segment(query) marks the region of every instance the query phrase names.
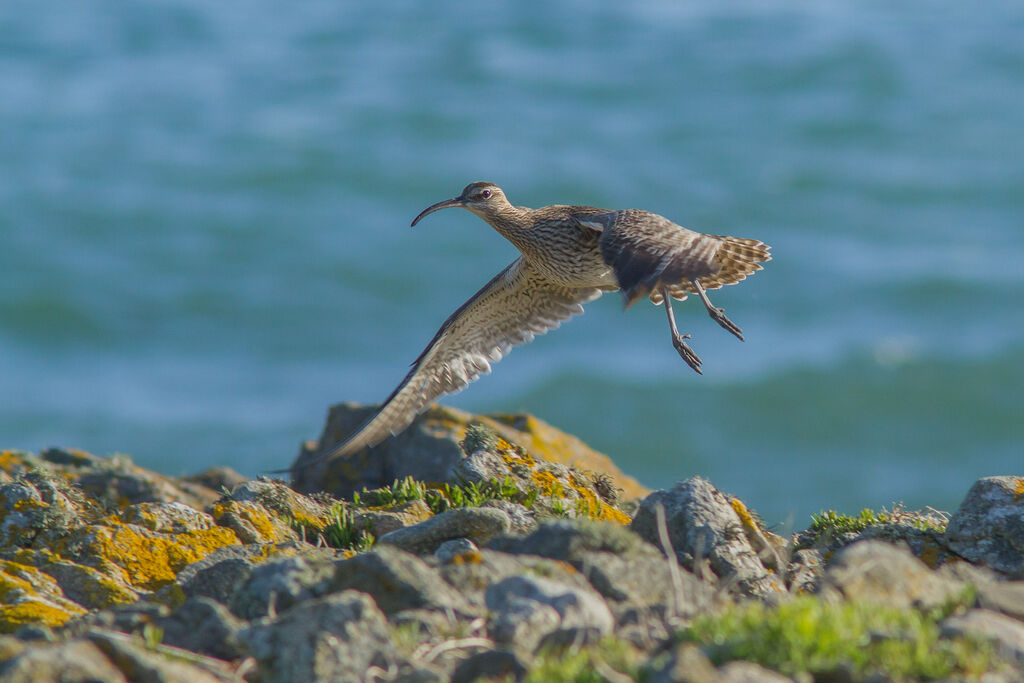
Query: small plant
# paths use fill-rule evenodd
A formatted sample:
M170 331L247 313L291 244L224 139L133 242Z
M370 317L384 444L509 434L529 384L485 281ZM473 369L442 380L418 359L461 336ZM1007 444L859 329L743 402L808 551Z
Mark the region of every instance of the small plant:
M549 681L565 681L575 683L601 683L609 681L641 680L644 656L636 647L624 640L609 636L599 643L591 646L579 648L545 648L541 650L530 671L524 679L525 683L545 683Z
M556 497L551 504L549 509L552 515L556 517L569 517L569 512L565 505L564 500Z
M366 551L373 545L375 538L366 528L358 529L356 527L354 514L345 506L338 504L331 506L330 520L324 528L324 534L328 544L336 548L352 549L358 551Z
M473 423L467 427L464 439L460 443L460 447L466 455L470 455L475 452L482 449L488 451L492 451L496 450L499 444L499 437L493 430L479 423Z
M460 485L446 484L437 489L431 489L426 492L424 499L435 514L454 508L479 506L490 500L506 500L519 503L529 508L534 507L538 494L537 490L522 491L513 479L506 475L502 480L493 479L482 482L472 482Z
M901 609L865 603L828 604L813 596L800 596L773 608L757 602L738 605L719 613L699 616L680 634L681 638L701 645L716 664L734 660L752 661L790 676L808 672L815 677L835 675L845 670L853 679L874 678L916 680L978 675L990 669L994 655L991 647L985 643L961 637L949 639L941 638L937 619L943 611L927 614L911 609Z

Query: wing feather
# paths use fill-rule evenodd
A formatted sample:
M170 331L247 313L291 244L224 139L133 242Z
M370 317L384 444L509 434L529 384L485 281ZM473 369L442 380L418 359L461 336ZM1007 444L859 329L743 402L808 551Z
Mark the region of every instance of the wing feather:
M545 280L538 271L521 258L508 266L451 315L416 360L407 376L384 402L378 412L359 430L331 452L329 458L343 457L373 445L403 430L436 398L462 389L481 375L491 372L491 364L497 362L515 346L527 343L535 337L557 327L573 315L583 312L582 304L597 298L603 293L597 288L570 288Z

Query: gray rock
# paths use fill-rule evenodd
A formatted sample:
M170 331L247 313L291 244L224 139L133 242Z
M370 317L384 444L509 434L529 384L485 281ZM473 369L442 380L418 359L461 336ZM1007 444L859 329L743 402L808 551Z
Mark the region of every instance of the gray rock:
M579 561L587 551L597 551L623 555L638 554L657 554L657 550L635 533L617 523L586 520L564 520L542 524L528 536L505 536L494 539L486 547L512 554L528 554L571 562Z
M428 505L422 500L414 500L399 506L395 506L388 510L363 510L356 512L353 526L357 529L367 529L377 540L393 531L414 525L429 520L433 514Z
M1024 478L1011 476L994 476L980 479L974 484L947 526L945 540L951 549L972 562L979 563L1003 573L1012 579L1024 579Z
M451 678L452 683L469 683L483 679L488 680L521 680L527 673L529 669L529 662L524 660L519 653L512 649L503 649L499 648L476 653L462 660L456 667Z
M716 598L714 589L680 567L674 580L666 557L652 550L652 554L619 555L606 552L585 552L574 564L596 590L606 598L632 606L648 607L658 605L670 606L676 616L691 617L707 611Z
M769 573L747 538L740 518L728 497L702 478L693 477L677 484L670 490L655 491L641 503L631 525L632 530L649 542L660 547L655 511L658 504L664 508L668 535L674 550L684 556L685 564L692 567L697 558L707 558L713 572L720 578L735 582L743 594L762 595L786 591L777 577Z
M541 575L577 587L585 592L592 589L584 576L568 563L530 555L515 555L484 549L479 552L456 556L450 562L437 567L440 575L473 606L481 611L485 610L485 592L489 587L509 577L524 575Z
M383 612L390 615L406 609L424 608L431 609L449 609L463 613L470 611L469 603L460 593L442 579L438 571L416 556L391 546L383 546L366 553L335 563L333 575L329 581L331 590L357 590L371 595Z
M256 545L242 545L238 544L220 548L198 561L184 567L177 575L176 582L187 596L206 596L225 604L229 602L231 597L238 588L245 584L258 560L262 560L265 554L264 548Z
M87 683L100 680L105 683L120 683L128 681L120 670L93 644L84 640L73 640L66 643L41 645L29 648L0 664L0 683L37 683L41 681L56 683Z
M392 545L412 553L421 554L433 553L443 542L459 538L468 538L478 543L483 543L500 534L508 532L511 527L509 516L501 510L493 508L480 507L476 508L459 508L446 511L418 524L393 531L378 539L377 545Z
M38 539L44 541L50 538L58 538L71 529L81 526L84 511L81 496L64 482L47 472L40 470L21 475L15 482L0 485L0 547L14 546L29 547Z
M931 570L904 547L873 540L863 540L846 547L836 554L821 580L821 593L835 592L850 600L867 601L897 607L935 608L961 593L966 588L964 583Z
M516 534L526 534L531 532L536 529L538 524L536 516L532 511L523 505L505 500L495 499L484 503L483 507L491 508L495 508L504 512L509 516L511 525L510 532Z
M386 619L369 596L353 591L345 591L304 602L283 613L276 619L265 619L240 632L239 637L259 663L259 680L263 682L322 681L363 681L370 666L379 666L386 670L393 659Z
M302 601L325 594L334 571L333 561L320 557L293 556L267 562L254 568L246 581L233 595L230 602L231 612L245 619L251 619L267 615L274 611L280 612Z
M456 557L479 551L478 546L470 540L466 538L461 538L443 542L433 554L441 563L446 563L451 561Z
M504 462L500 455L487 448L480 448L454 462L448 473L447 480L468 484L473 483L480 483L495 479L500 480L511 473L509 466Z
M946 636L966 635L990 641L995 644L1001 655L1009 659L1015 659L1020 663L1024 663L1024 623L999 613L984 609L973 609L963 614L949 617L941 623L941 632Z
M191 662L182 661L178 652L176 657L166 648L148 649L141 639L121 633L115 633L93 630L87 633L87 638L111 660L132 683L217 683L232 680L232 671L224 663L213 660L206 661L198 655L189 655ZM204 663L210 670L197 665L200 661ZM222 675L211 673L218 670Z
M599 637L610 633L615 622L608 607L595 591L536 576L513 576L486 588L486 605L494 615L488 627L490 634L496 642L510 644L532 651L544 638L557 631L568 629L593 629Z
M722 683L790 683L793 679L749 661L730 661L719 667L718 672Z
M674 646L668 657L662 660L655 660L648 672L647 680L651 683L716 683L721 680L719 675L709 658L696 645L689 643L681 643Z
M997 611L1024 622L1024 582L1019 581L1007 582L988 581L976 583L978 605L987 609Z
M209 529L215 524L212 516L179 502L144 502L131 505L122 511L121 517L125 522L137 525L154 531L176 533Z
M240 659L245 653L237 634L246 624L233 616L225 606L207 597L194 597L186 600L184 604L170 615L155 619L154 624L163 630L163 643L225 660Z

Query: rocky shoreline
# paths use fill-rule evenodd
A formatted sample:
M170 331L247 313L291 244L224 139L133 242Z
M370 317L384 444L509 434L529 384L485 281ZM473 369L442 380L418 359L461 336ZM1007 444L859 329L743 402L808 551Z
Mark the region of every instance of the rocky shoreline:
M124 457L101 458L76 450L0 451L0 681L470 681L474 680L695 681L1024 680L1024 477L994 476L973 483L958 511L865 511L854 517L823 511L808 529L786 538L775 534L745 504L697 476L651 493L577 439L529 416L473 416L435 406L404 434L357 461L323 467L315 458L357 424L364 409L346 404L333 409L320 440L301 449L295 481L248 479L226 469L176 479L139 468Z

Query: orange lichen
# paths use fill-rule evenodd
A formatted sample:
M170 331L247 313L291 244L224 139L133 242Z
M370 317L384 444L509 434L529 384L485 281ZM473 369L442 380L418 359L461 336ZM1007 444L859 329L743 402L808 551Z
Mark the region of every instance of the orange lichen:
M554 474L548 471L538 470L532 473L531 477L534 483L540 490L545 495L560 497L564 496L564 489Z
M738 516L743 526L748 529L756 530L758 527L753 517L743 502L737 498L733 498L729 501L732 507Z
M483 562L483 556L478 550L470 550L451 557L450 562L452 564L460 565L467 564L478 564Z
M1017 501L1024 497L1024 477L1017 477L1014 487L1015 501Z

